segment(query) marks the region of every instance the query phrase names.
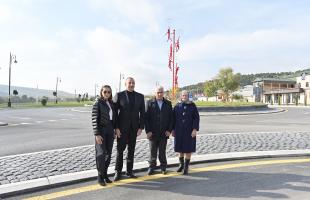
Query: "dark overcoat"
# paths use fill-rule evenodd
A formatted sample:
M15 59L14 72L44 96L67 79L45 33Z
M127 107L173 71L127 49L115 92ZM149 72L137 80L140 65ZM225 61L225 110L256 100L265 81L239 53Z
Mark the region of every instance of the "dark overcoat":
M191 134L194 128L195 129L199 132L199 122L200 120L198 111L196 105L192 102L187 102L189 103L182 102L184 103L179 103L175 105L173 112L174 123L173 128L175 132L174 148L175 152L188 153L195 152L196 150L196 138L192 138Z
M157 102L155 98L148 100L146 107L145 122L145 127L146 133L151 132L152 132L152 134L151 139L155 139L168 138L165 134L166 130L167 131L171 132L172 130L173 121L172 112L172 106L170 101L165 99L164 97L163 101L162 108L160 109Z

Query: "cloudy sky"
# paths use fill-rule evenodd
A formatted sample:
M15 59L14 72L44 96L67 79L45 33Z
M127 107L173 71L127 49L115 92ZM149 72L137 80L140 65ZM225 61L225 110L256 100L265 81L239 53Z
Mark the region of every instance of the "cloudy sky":
M165 34L169 26L175 28L180 38L180 48L178 59L180 65L179 84L182 86L207 80L215 76L220 68L230 66L237 72L246 74L250 73L288 71L310 68L310 2L305 0L174 0L39 0L0 0L0 84L8 84L9 52L16 54L18 63L12 66L12 85L30 87L37 87L47 89L55 89L56 77L61 77L60 89L74 94L75 89L80 93L88 92L93 95L95 84L110 84L115 91L118 87L119 77L120 72L128 76L133 76L136 80L136 90L148 94L152 92L157 81L167 89L171 86L171 75L167 65L169 47Z

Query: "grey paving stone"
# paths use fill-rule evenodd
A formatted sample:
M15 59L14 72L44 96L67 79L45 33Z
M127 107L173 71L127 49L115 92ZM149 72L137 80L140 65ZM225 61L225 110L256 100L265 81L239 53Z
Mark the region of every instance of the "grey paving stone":
M70 173L93 169L96 167L95 160L95 150L93 145L78 148L45 152L25 155L18 155L10 157L6 157L0 158L0 185L26 180L30 180L43 177ZM249 134L245 133L239 134L202 135L197 138L197 149L196 154L206 154L217 153L236 152L282 150L287 150L310 149L310 132L266 132L264 133L253 133ZM135 162L146 161L149 155L149 146L147 140L137 141L135 157ZM167 157L169 158L178 156L173 149L173 137L167 142ZM116 145L114 143L112 158L110 167L115 164ZM124 159L126 158L127 150L124 153Z

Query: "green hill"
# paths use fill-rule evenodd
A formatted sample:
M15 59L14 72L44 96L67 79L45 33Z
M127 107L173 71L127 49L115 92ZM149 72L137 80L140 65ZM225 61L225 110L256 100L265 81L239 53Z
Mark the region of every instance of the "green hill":
M40 89L25 87L15 86L11 86L11 92L13 97L13 90L17 90L19 96L26 95L29 97L33 97L35 98L36 96L40 97L45 96L51 98L53 98L53 90ZM0 97L7 97L8 95L8 86L6 85L1 85L0 83ZM74 94L58 90L58 96L62 98L74 98Z
M296 77L301 76L302 73L310 74L310 69L303 69L305 70L300 70L293 72L285 72L271 73L267 73L247 74L242 74L241 76L240 83L240 87L242 87L246 85L250 85L254 84L252 82L257 78L270 78L289 79L296 80ZM180 90L186 90L190 91L194 93L199 93L203 92L204 88L204 82L200 82L200 83L195 84L182 87Z

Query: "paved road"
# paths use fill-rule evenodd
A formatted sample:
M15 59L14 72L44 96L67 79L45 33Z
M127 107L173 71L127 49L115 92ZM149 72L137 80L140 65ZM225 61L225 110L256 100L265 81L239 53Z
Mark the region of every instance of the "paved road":
M139 174L139 179L129 179L121 181L118 186L111 184L107 187L101 187L94 181L90 181L64 187L51 189L12 198L10 199L17 199L35 197L48 197L43 195L49 195L49 197L59 197L59 199L117 199L121 200L136 199L150 200L167 199L214 199L218 200L237 199L256 199L262 200L279 199L308 200L310 195L310 160L308 156L304 158L289 158L257 160L252 160L228 162L200 164L191 166L191 173L187 176L183 176L174 172L175 168L171 168L168 175L145 176L145 172Z
M0 127L0 156L12 155L16 154L63 148L85 145L89 145L93 143L90 119L90 107L84 108L55 108L33 109L0 110L0 121L8 122L9 126ZM284 112L275 114L229 116L201 116L201 129L199 134L225 133L230 132L268 132L291 131L306 131L310 130L310 109L304 108L288 108L288 112ZM144 135L138 139L144 138Z
M68 108L45 108L43 109L27 109L5 110L0 110L0 121L9 122L8 126L0 127L0 156L24 153L69 147L85 145L93 143L93 138L91 137L90 114L88 113L75 112Z

